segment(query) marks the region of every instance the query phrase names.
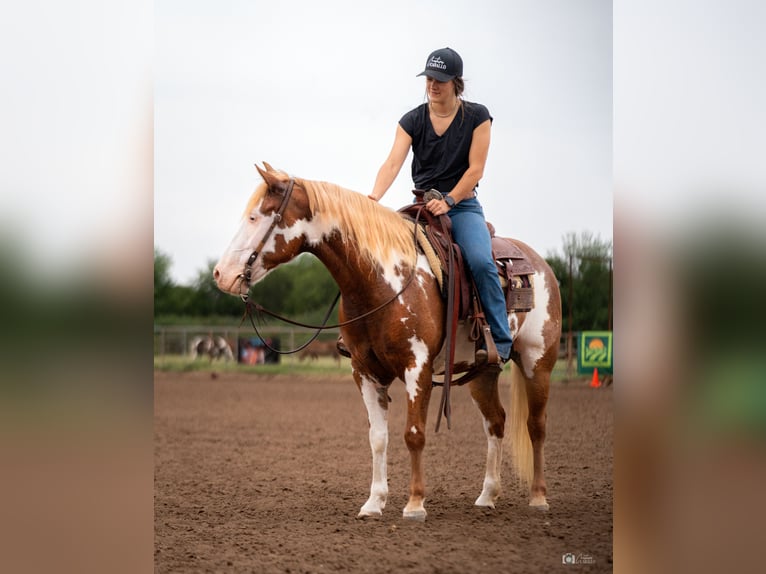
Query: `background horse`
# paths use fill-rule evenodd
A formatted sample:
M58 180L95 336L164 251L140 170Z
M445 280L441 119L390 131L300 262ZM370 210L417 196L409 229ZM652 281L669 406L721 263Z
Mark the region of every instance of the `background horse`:
M338 366L340 365L341 357L337 349L336 341L317 340L311 342L305 349L301 351L298 357L300 361L309 360L317 360L321 357L330 357L334 359Z
M425 484L422 455L426 440L426 420L434 375L445 338L445 304L438 283L425 257L416 250L412 229L399 214L359 194L332 184L291 178L265 164L265 170L256 166L264 181L251 196L238 231L213 271L219 289L235 295L245 295L251 285L303 252L313 253L328 269L342 292L339 320L357 319L340 329L350 353L353 376L367 409L372 460L372 479L369 498L360 509L359 516L381 516L388 497L387 466L389 387L395 379L403 380L408 395L404 437L411 459L409 498L402 515L407 519L425 520ZM530 490L530 506L547 509L543 451L550 376L557 357L561 328L561 306L557 282L547 263L526 244L515 242L534 266L534 308L526 313L513 313L508 317L514 338L512 374L511 444L516 472ZM483 489L474 504L493 508L501 490L500 475L506 415L498 396L498 371L489 369L469 383L470 392L482 415L488 444ZM466 371L473 359L474 343L462 336L463 343L456 351L455 372Z
M234 356L231 347L223 337L219 336L197 336L191 340L189 347L191 356L194 360L205 356L209 357L210 361L221 358L226 361L234 360Z

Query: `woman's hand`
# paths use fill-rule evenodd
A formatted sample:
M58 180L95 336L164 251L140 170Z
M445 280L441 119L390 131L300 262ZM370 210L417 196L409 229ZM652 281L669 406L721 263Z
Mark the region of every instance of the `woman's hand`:
M425 208L432 214L438 216L447 214L450 209L449 205L442 199L432 199L427 202Z

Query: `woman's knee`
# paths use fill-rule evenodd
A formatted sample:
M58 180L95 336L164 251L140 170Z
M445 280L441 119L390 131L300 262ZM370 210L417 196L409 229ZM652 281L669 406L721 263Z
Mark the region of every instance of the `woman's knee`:
M469 251L463 250L464 258L471 272L474 277L481 276L491 276L497 273L495 263L492 258L491 249L489 252L485 252L474 249L467 250Z

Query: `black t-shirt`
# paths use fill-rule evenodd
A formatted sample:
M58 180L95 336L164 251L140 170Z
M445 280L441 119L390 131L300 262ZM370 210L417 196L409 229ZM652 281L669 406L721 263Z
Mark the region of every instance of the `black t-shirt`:
M444 193L449 193L469 167L469 154L474 129L492 117L486 107L481 104L463 101L462 108L458 110L454 119L444 134L438 137L431 124L427 102L407 113L400 119L399 124L412 139L412 148L414 157L412 163L412 178L416 188L421 189L435 188Z

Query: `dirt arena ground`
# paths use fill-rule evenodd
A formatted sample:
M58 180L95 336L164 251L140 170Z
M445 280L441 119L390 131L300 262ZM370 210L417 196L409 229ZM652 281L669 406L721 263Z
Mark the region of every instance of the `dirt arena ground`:
M612 493L613 448L612 387L591 389L586 381L554 384L549 402L546 465L550 510L545 513L529 509L526 494L515 481L507 455L504 462L504 493L494 511L472 506L482 486L486 449L481 419L465 387L452 392L452 429L433 432L441 389L432 396L425 455L428 517L425 523L409 523L400 517L407 498L409 459L403 439L405 390L400 382L391 391L389 462L389 500L381 520L360 520L355 517L368 495L371 472L366 412L350 374L332 377L219 374L214 379L210 372L155 373L155 570L160 573L219 572L295 573L340 571L353 573L605 572L612 572ZM508 371L501 375L503 403L510 398ZM577 564L563 564L563 555L572 553Z

